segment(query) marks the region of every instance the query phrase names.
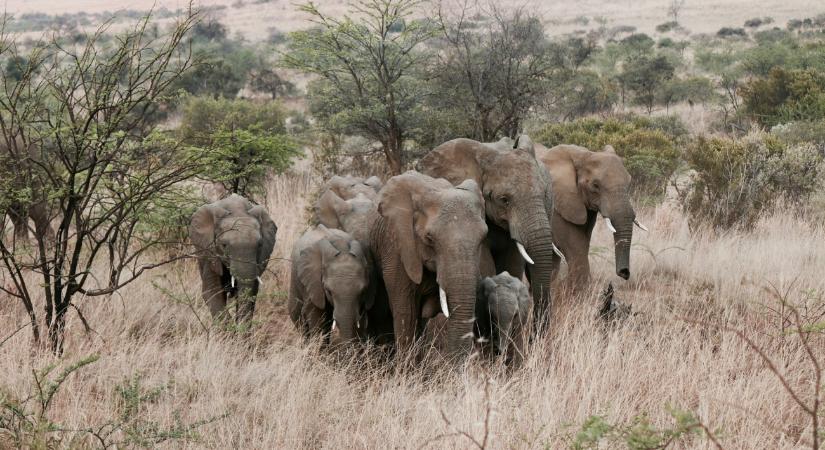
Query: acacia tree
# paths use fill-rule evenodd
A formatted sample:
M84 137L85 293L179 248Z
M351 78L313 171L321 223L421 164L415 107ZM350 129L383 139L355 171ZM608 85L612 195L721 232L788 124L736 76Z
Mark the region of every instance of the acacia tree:
M145 134L153 105L162 99L171 83L192 65L191 52L182 45L184 37L196 21L196 14L190 10L164 37L157 37L148 16L110 41L104 38L107 25L88 36L82 46L67 45L58 34L37 45L25 58L29 62L17 78L2 77L0 88L0 136L8 152L3 156L16 163L16 179L0 184L0 198L21 198L46 202L55 228L53 237L36 232L34 247L0 239L0 291L19 300L27 312L35 343L42 342L44 328L50 350L62 353L67 313L74 308L84 325L89 326L75 303L77 298L111 295L147 270L170 261L146 262L151 250L162 244L150 224L180 207L179 183L192 177L198 172L198 163L185 157L157 133ZM0 57L22 57L24 52L11 37L0 29ZM0 205L0 228L5 230L10 211ZM42 302L42 315L34 308Z
M404 145L422 121L424 111L421 106L424 86L417 74L427 58L421 48L423 43L434 35L434 29L426 20L411 20L410 16L423 2L419 0L358 0L350 3L350 10L357 18L346 16L339 19L323 14L312 1L300 9L309 14L316 28L292 33L287 52L282 55L282 65L317 75L321 78L309 85L310 109L328 131L362 136L380 142L392 174L400 174L405 163Z
M552 43L547 40L540 19L521 8L509 13L504 13L492 3L484 7L464 1L456 12L450 12L442 5L439 11L439 22L444 51L439 52L437 63L430 74L440 88L434 98L435 105L453 109L455 113L469 121L472 137L486 141L494 140L502 134L515 138L529 110L546 99L550 80L555 79L559 84L564 83L559 75L568 74L579 67L593 48L580 39L579 46Z

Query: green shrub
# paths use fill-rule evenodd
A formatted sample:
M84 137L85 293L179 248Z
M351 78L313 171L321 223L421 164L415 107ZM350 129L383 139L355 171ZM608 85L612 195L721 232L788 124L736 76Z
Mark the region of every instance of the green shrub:
M227 191L250 197L263 191L263 182L270 171L277 173L284 171L291 165L293 157L300 155L298 144L286 133L285 124L286 113L278 103L270 102L259 104L250 101L202 98L192 98L184 109L180 130L181 136L190 146L189 151L194 153L204 167L200 177L206 180L223 184Z
M633 178L633 191L638 196L659 198L663 196L669 179L679 164L679 154L677 146L687 134L687 130L677 118L661 118L630 117L622 119L614 119L603 120L595 118L588 118L566 123L547 124L532 134L535 140L549 147L561 144L576 144L598 152L607 144L612 145L623 160L625 166Z
M822 171L822 155L810 144L789 146L774 136L764 132L754 132L740 139L699 137L686 151L685 158L694 172L692 179L680 193L680 200L693 229L705 224L721 229L751 229L762 214L769 211L782 199L793 204L801 205L814 191L818 185L818 178Z
M764 126L770 127L775 125L797 121L812 121L825 119L825 72L820 72L812 69L802 70L788 70L778 67L773 67L766 78L754 79L744 84L739 92L742 98L745 112L753 120Z
M717 31L717 36L722 37L745 37L748 35L743 28L724 27Z
M656 26L656 28L655 28L657 32L664 33L669 32L679 27L679 26L678 22L673 21L670 21L663 23Z
M771 128L771 133L787 144L791 145L795 145L807 143L815 145L821 153L825 154L825 119L814 121L801 121L778 125Z

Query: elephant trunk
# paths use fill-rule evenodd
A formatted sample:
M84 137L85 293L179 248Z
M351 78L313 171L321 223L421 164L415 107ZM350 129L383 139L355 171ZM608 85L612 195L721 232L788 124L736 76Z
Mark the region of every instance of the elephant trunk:
M625 223L625 220L616 220L615 226L617 231L614 234L615 254L616 274L624 279L630 278L630 267L629 262L631 242L632 242L633 222L631 219Z
M615 248L615 256L616 274L624 279L630 278L630 268L629 261L635 215L634 211L626 194L622 195L617 201L607 202L607 206L620 205L617 207L611 207L603 208L602 215L609 219L610 223L615 230L613 233Z
M449 355L456 359L464 358L471 352L473 344L473 329L477 287L480 276L477 262L478 258L453 259L450 261L463 261L458 265L438 265L443 268L439 275L439 286L446 294L446 299L449 315L447 326L447 343Z
M530 277L531 291L534 302L534 317L538 324L547 324L551 301L550 282L554 255L550 219L542 199L537 199L521 216L523 220L518 221L516 226L511 228L511 236L523 244L529 256L533 260L533 264L528 264L527 270Z
M232 277L233 287L238 294L237 300L237 321L240 323L245 323L251 320L254 309L254 304L259 288L258 275L258 266L254 259L250 260L244 255L238 256L232 255L229 266L230 276Z
M358 302L360 297L359 293L353 293L350 295L343 295L333 300L333 317L339 331L339 336L343 342L348 343L356 340L358 333L356 329L358 322Z

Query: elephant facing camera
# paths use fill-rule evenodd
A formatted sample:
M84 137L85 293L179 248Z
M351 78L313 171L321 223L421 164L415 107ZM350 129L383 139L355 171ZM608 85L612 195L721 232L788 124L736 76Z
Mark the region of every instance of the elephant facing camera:
M261 277L265 271L276 241L277 227L265 209L236 194L201 207L192 215L189 231L190 239L196 250L202 284L202 295L209 308L213 319L227 320L226 308L228 300L236 299L236 323L248 324L253 316L256 298L261 285Z
M348 233L318 225L304 233L294 246L292 256L292 271L288 307L291 320L305 337L322 336L325 344L329 343L333 334L337 334L343 343L351 343L365 334L367 312L374 306L374 287L371 282L372 269L366 248Z

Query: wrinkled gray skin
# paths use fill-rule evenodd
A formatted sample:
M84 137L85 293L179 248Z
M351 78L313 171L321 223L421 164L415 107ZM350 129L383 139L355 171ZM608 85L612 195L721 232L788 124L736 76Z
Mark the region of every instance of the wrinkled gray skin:
M252 318L259 286L259 277L264 273L275 244L277 228L267 212L262 206L254 205L242 196L233 194L226 198L203 206L193 214L190 225L190 239L196 249L202 284L202 293L213 317L224 319L228 299L238 297L236 321L241 324L248 323ZM235 287L231 286L233 276L235 280Z
M489 256L482 259L482 274L488 277L505 270L519 279L525 271L525 261L516 248L516 242L521 242L535 264L527 267L533 299L535 303L534 315L544 328L548 319L551 298L550 284L554 263L553 241L550 218L553 208L553 194L549 172L536 160L532 140L522 134L516 142L505 139L495 143L482 143L468 139L456 139L445 143L434 149L421 160L419 167L422 172L434 177L443 177L455 184L471 178L479 185L484 198L486 219L489 228L487 246L494 265L488 262Z
M487 233L487 226L484 219L484 205L478 185L472 179L454 186L446 180L432 178L413 171L391 178L380 192L376 217L369 228L372 251L383 277L389 300L398 355L408 354L417 336L422 330L420 326L425 303L438 305L439 287L445 291L449 315L447 326L447 354L457 359L466 357L472 348L473 322L477 284L480 279L479 262L482 245Z
M292 274L288 304L290 318L306 337L321 334L329 337L334 321L344 342L351 343L358 337L358 329L364 326L366 311L372 307L374 296L370 288L370 275L372 271L366 250L361 243L345 232L320 225L307 231L294 245L292 255Z
M369 246L369 221L377 207L376 203L361 192L346 201L332 190L327 190L318 200L314 207L316 216L321 224L329 228L336 228L348 232L356 239L364 244Z
M631 177L613 148L608 145L600 152L593 152L583 147L571 145L559 145L548 150L542 147L538 148L537 157L547 168L551 174L555 199L555 209L551 217L555 242L568 262L568 281L574 289L581 289L586 287L590 279L589 250L592 232L599 215L609 219L617 231L613 235L614 241L616 274L625 280L630 277L630 253L634 223L636 215L630 200L630 189Z
M491 343L494 355L505 355L506 360L516 365L520 364L525 356L524 337L529 320L532 303L532 299L526 286L519 280L512 276L507 272L503 272L493 277L486 277L479 283L477 303L476 302L477 334Z
M344 200L348 200L354 198L360 194L371 200L376 199L379 191L383 186L379 178L375 176L366 179L352 176L340 176L336 175L331 178L325 184L321 191L321 197L326 192L331 191Z

